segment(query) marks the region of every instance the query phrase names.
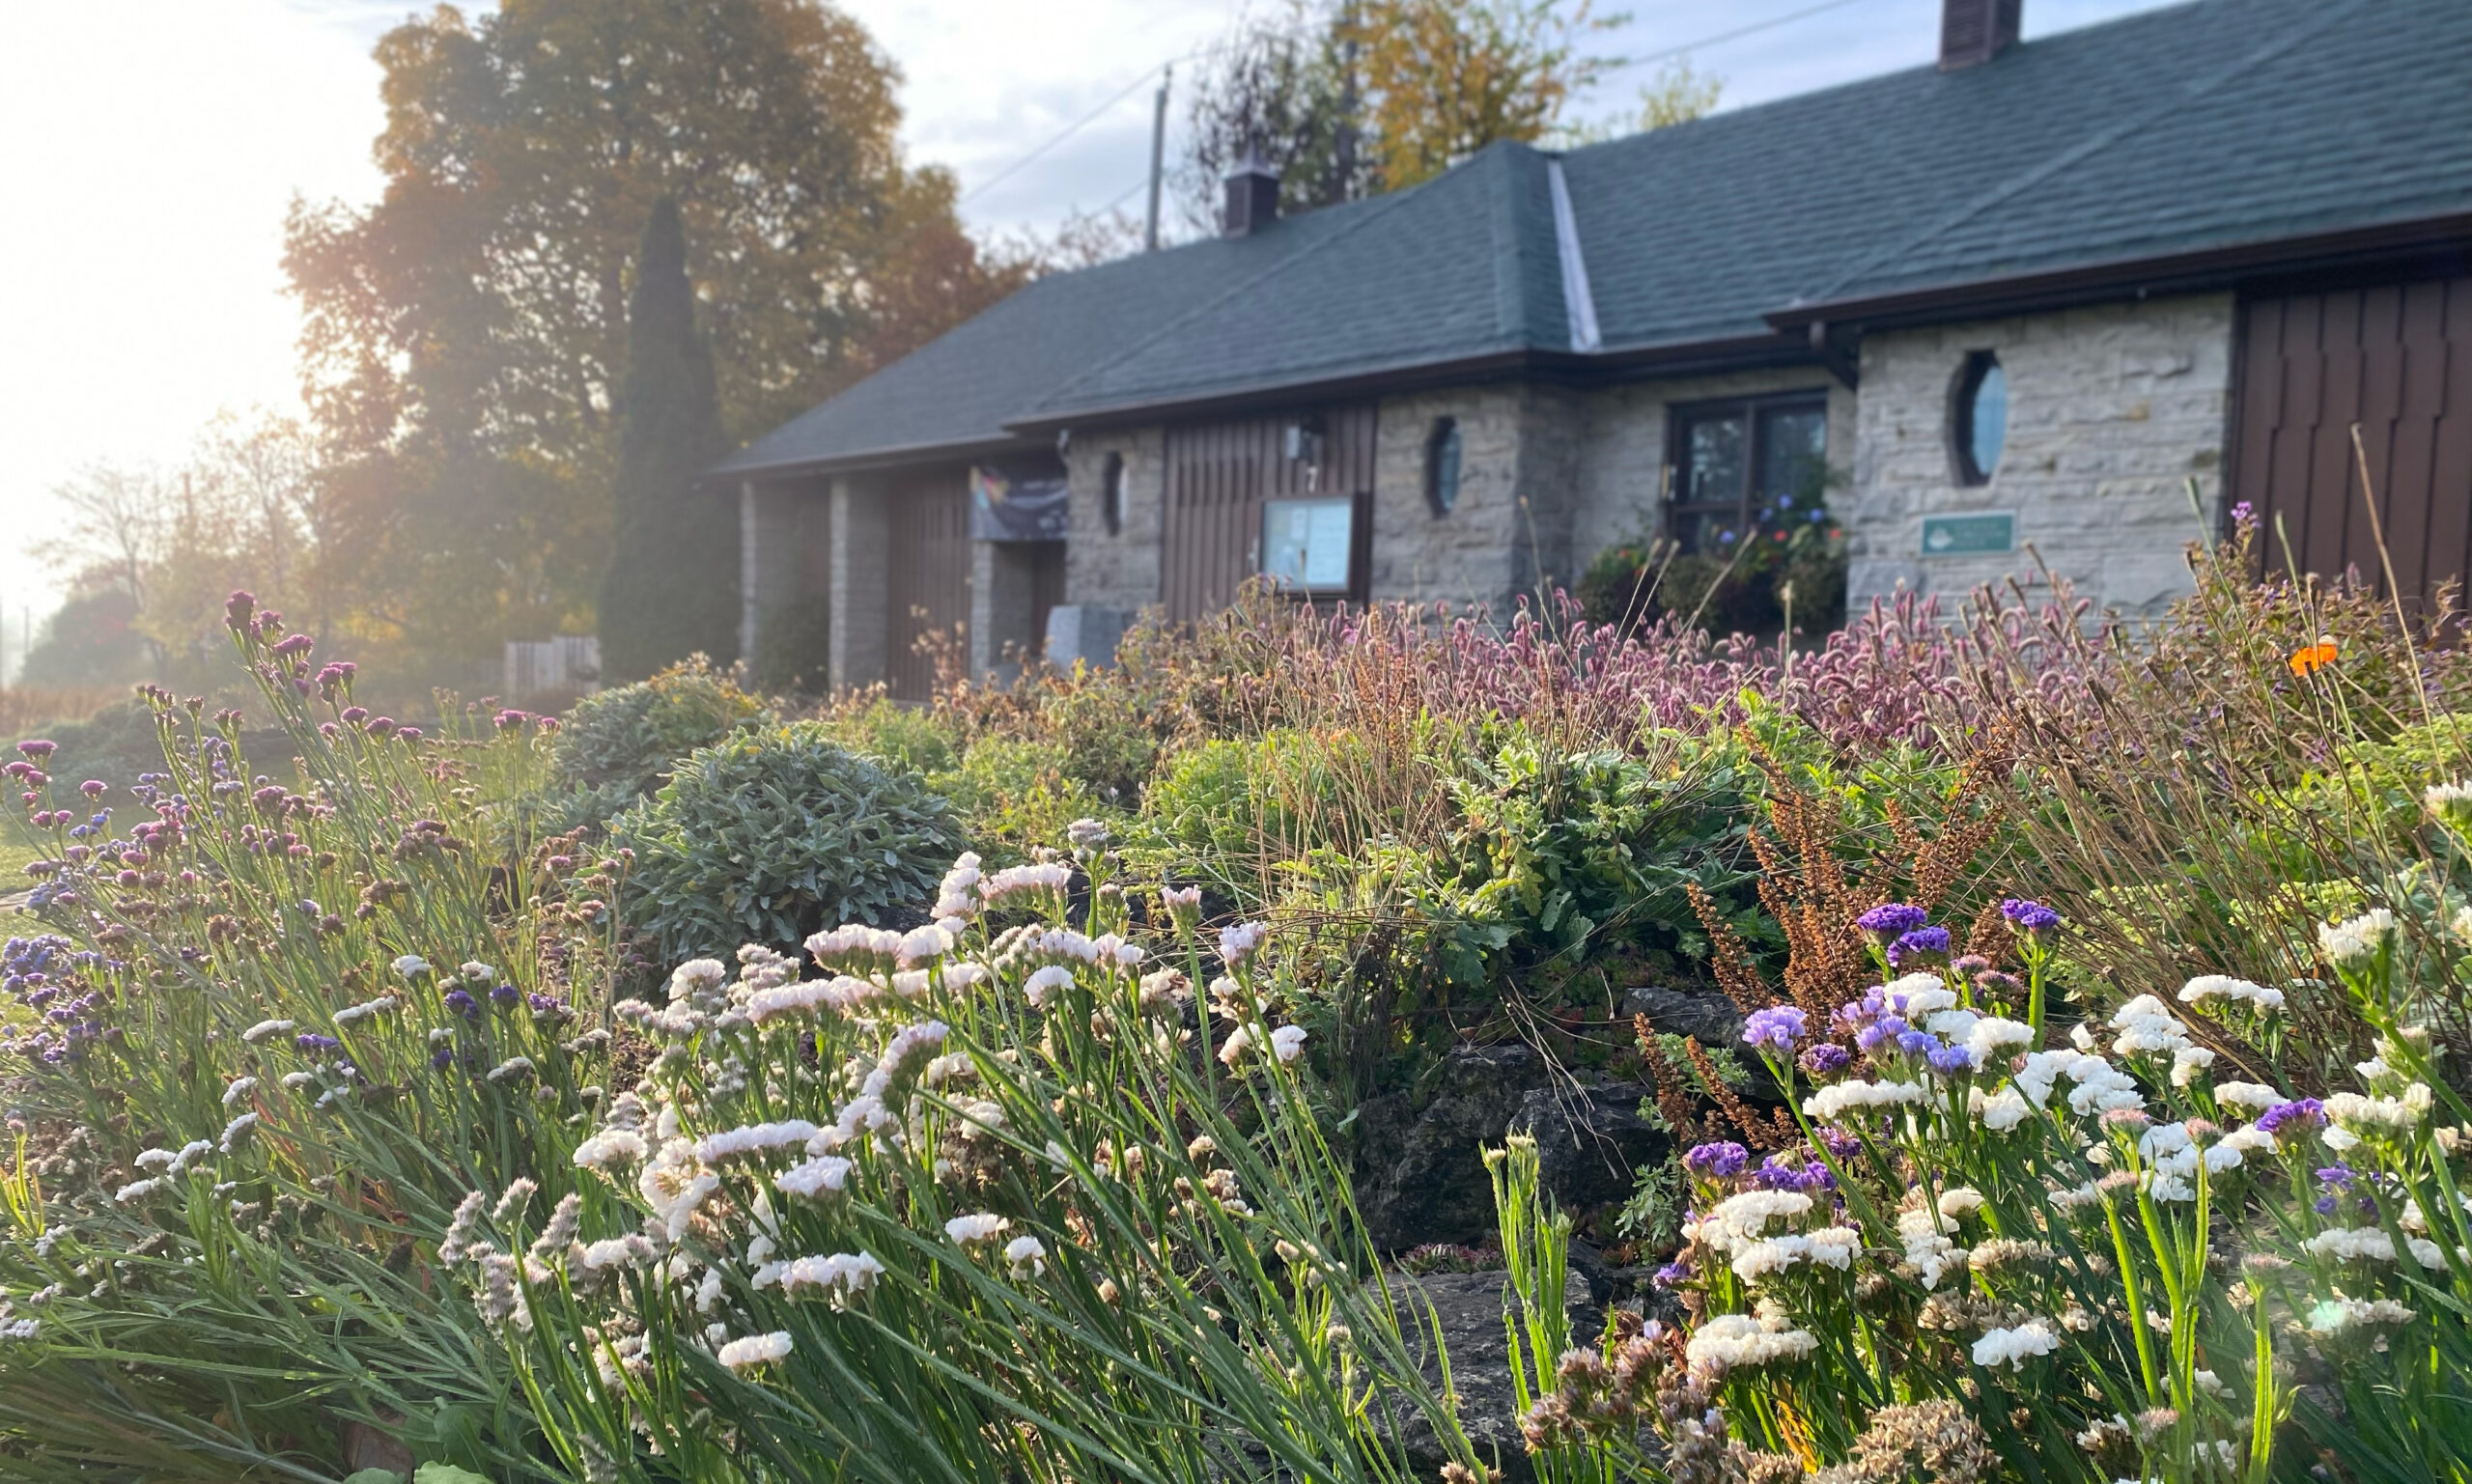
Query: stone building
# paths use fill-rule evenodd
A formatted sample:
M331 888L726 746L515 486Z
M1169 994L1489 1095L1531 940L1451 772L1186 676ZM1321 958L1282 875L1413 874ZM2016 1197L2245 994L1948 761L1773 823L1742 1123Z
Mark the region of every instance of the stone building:
M1222 236L1043 280L766 436L713 471L742 491L745 651L803 642L831 682L924 690L923 632L959 631L977 671L1027 652L1106 657L1123 618L1148 607L1199 618L1257 574L1312 598L1505 603L1576 577L1610 544L1652 539L1708 551L1805 514L1842 528L1852 603L1903 589L1947 594L2047 565L2105 607L2151 612L2186 586L2181 550L2247 500L2304 568L2374 567L2355 424L2400 582L2416 589L2466 569L2472 543L2472 7L2461 0L2205 0L2018 44L2018 0L1946 0L1939 63L1563 154L1502 143L1414 189L1281 220L1266 174L1231 178Z

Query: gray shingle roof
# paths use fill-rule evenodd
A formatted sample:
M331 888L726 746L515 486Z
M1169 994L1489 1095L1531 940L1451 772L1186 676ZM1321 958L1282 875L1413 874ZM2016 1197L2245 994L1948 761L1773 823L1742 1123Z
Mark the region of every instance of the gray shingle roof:
M2203 0L2023 44L1989 64L1951 73L1921 67L1570 153L1562 158L1605 352L1740 342L1773 334L1763 316L1802 303L1855 299L2472 211L2472 0ZM1517 351L1568 351L1569 333L1548 186L1548 155L1502 144L1422 186L1282 221L1249 239L1213 239L1042 281L755 443L723 472L997 444L1017 426L1442 366Z

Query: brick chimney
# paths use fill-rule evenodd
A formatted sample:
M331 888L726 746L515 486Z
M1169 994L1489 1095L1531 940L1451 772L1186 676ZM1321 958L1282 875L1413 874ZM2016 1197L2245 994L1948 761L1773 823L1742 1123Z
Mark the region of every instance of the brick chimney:
M1250 149L1225 179L1225 203L1222 233L1227 237L1245 237L1271 226L1278 217L1279 176Z
M1959 70L1989 61L2019 40L2022 0L1943 0L1943 13L1938 68L1944 71Z

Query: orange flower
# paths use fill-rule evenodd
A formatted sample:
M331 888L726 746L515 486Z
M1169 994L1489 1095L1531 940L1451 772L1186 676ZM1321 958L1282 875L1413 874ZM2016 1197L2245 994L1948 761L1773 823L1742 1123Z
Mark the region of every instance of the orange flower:
M2339 654L2338 644L2329 636L2321 635L2315 644L2303 646L2292 653L2288 661L2294 676L2306 677L2336 660Z

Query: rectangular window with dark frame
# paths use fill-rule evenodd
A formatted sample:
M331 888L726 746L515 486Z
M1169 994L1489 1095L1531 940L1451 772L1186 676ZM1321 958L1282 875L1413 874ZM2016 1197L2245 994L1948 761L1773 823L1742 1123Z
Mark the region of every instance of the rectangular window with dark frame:
M1780 523L1779 512L1819 497L1826 473L1826 392L1814 390L1687 405L1671 409L1670 461L1673 474L1668 532L1684 553L1724 551L1748 533Z

